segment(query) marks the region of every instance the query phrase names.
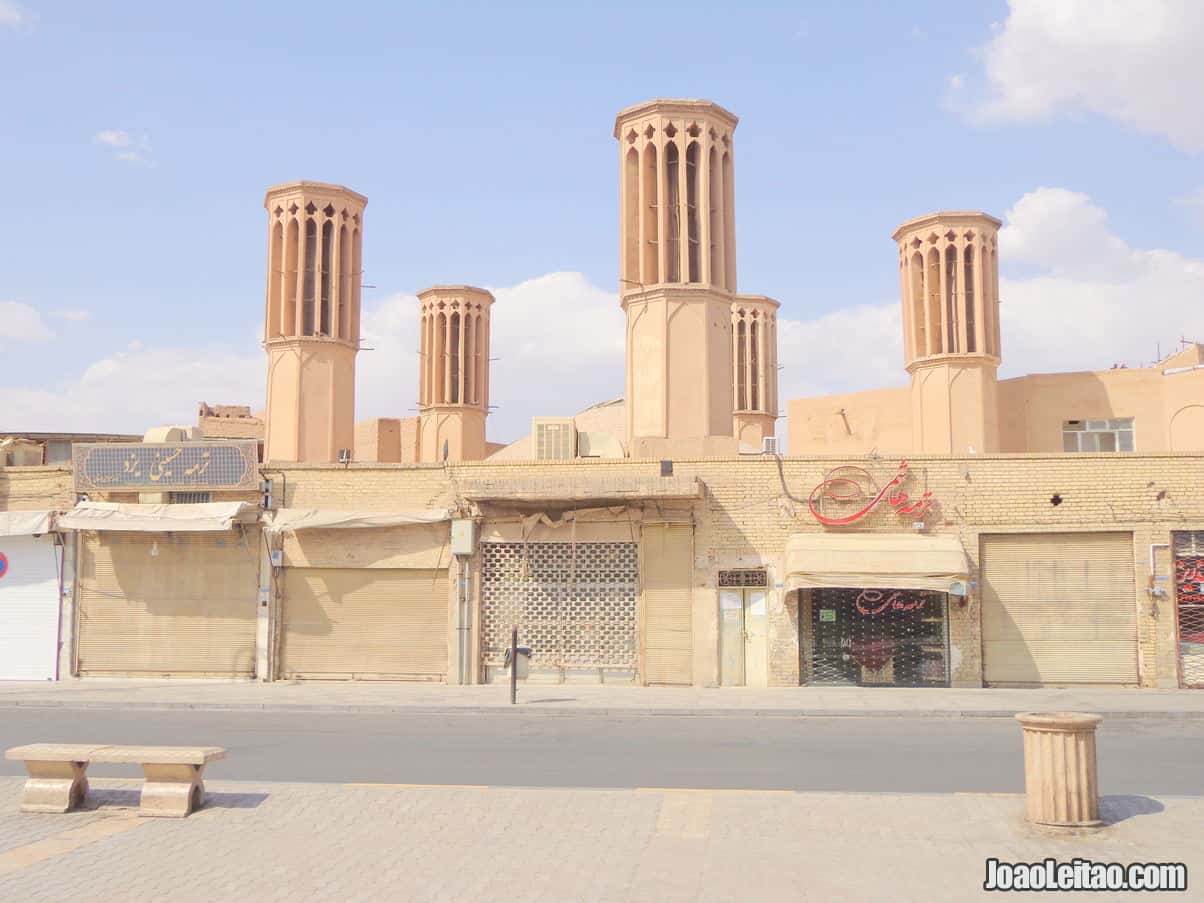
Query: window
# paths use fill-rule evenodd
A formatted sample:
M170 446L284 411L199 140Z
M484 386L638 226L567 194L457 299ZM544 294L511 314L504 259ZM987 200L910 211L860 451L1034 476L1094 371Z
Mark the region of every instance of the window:
M1063 451L1068 452L1134 452L1134 418L1116 418L1118 419L1078 420L1065 421L1063 425Z
M212 500L212 493L208 491L176 491L169 494L169 503L174 504L191 504L210 503Z

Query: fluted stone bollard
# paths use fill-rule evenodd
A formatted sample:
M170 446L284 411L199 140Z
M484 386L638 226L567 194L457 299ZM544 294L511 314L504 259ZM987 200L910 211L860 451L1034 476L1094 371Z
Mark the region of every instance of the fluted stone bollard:
M1066 712L1020 713L1015 716L1023 727L1027 819L1032 822L1045 825L1076 827L1100 826L1095 735L1102 717L1094 714Z

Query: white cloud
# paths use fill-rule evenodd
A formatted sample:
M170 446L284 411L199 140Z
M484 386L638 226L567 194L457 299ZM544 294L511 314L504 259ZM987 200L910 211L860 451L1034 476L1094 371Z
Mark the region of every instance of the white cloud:
M1025 195L1009 210L999 239L1002 267L1014 262L1037 265L1042 273L1031 278L1002 280L1000 291L1004 367L1008 374L1106 368L1119 361L1132 365L1153 363L1158 347L1166 355L1181 336L1204 342L1204 261L1167 250L1134 249L1109 229L1104 212L1085 195L1054 188L1042 188Z
M66 321L77 322L82 322L90 319L90 312L86 310L68 310L55 312L55 316Z
M138 434L155 425L195 423L197 401L232 402L263 398L264 371L263 354L238 354L225 349L183 348L163 348L114 352L88 365L82 372L48 388L0 387L0 407L12 429L35 431L124 432Z
M153 150L146 135L135 140L127 131L115 129L107 129L97 132L93 137L93 142L114 149L113 158L121 161L154 166Z
M1143 132L1165 136L1178 147L1191 151L1204 151L1204 122L1197 88L1202 81L1201 58L1204 53L1204 4L1196 0L1145 0L1125 2L1098 0L1010 0L1010 14L991 40L979 50L986 85L981 97L951 97L951 101L972 119L982 121L1024 120L1064 113L1093 112L1130 125Z
M0 0L0 27L16 27L33 24L33 16L23 7L14 0Z
M42 341L53 337L53 333L45 325L39 312L31 306L20 302L10 301L0 301L0 347L4 347L1 340L8 339L23 341Z

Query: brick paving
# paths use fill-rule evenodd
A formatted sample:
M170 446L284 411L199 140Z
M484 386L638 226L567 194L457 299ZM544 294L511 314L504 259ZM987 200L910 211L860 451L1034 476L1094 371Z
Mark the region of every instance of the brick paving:
M16 810L21 779L2 778L0 787L0 901L237 901L446 900L581 901L912 900L963 900L980 895L985 856L1017 861L1080 856L1113 862L1186 860L1191 878L1204 874L1204 849L1198 842L1204 798L1105 797L1104 812L1111 824L1102 830L1066 834L1031 828L1022 821L1020 796L973 795L802 794L787 792L411 787L407 786L210 782L210 805L186 820L131 819L137 782L99 781L89 811L64 815L21 814ZM27 845L102 819L127 819L100 839L14 869Z
M716 714L815 715L985 716L1008 717L1019 711L1079 710L1118 716L1204 718L1204 691L1192 690L1116 689L1027 689L799 687L761 689L745 688L679 688L530 683L519 686L519 707L528 713ZM508 685L458 687L424 683L327 681L266 683L239 681L73 679L59 682L0 682L0 707L19 705L134 709L138 708L291 711L455 711L495 709L509 707Z

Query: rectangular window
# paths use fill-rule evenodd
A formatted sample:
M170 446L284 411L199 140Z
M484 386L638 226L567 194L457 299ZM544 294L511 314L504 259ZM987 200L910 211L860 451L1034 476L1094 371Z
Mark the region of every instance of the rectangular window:
M1076 420L1063 421L1063 451L1068 452L1134 452L1134 418L1124 418Z
M189 504L210 503L212 500L212 493L208 491L182 491L178 492L171 492L169 496L169 503L174 504Z

